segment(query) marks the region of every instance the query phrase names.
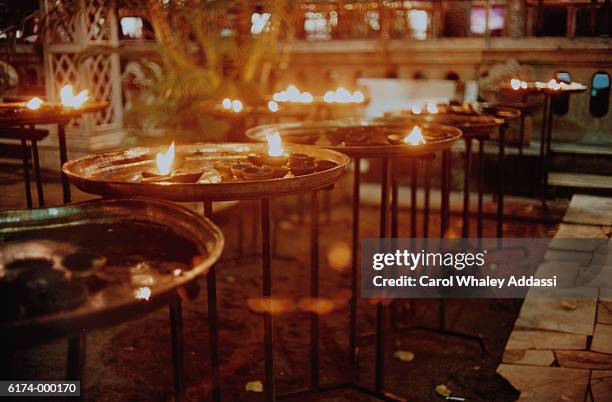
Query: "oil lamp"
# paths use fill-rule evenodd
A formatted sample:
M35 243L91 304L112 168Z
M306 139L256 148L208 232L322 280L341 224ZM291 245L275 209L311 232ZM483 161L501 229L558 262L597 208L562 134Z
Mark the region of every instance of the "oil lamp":
M272 100L268 102L268 108L272 113L278 112L279 108L278 104L276 101Z
M425 140L422 134L421 128L418 126L414 126L410 133L404 138L403 142L407 144L414 145L416 145L425 144Z
M427 112L431 114L435 114L438 113L438 108L434 103L430 102L428 102L426 106Z
M411 113L415 115L420 115L422 112L422 108L420 105L414 104L411 107Z
M284 166L287 162L288 158L285 154L282 144L281 138L279 133L275 133L266 135L266 139L268 146L268 154L257 154L249 155L249 161L254 164L257 165Z
M325 93L323 97L323 101L327 103L362 103L365 98L361 91L355 91L352 93L346 89L342 87L338 87L335 91L330 90Z
M511 83L511 88L514 90L519 90L521 87L521 81L517 79L511 79L510 85Z
M199 180L203 173L203 169L193 168L173 168L175 161L175 146L173 141L165 153L159 152L156 155L156 166L157 170L142 171L143 182L159 182L182 183L193 183Z
M550 80L547 85L549 89L556 90L554 91L561 89L561 86L554 78Z
M26 103L26 107L31 110L35 110L39 109L44 102L44 101L37 97L35 97Z
M274 94L272 100L279 103L291 102L294 103L311 103L314 99L312 95L308 92L302 92L294 85L289 85L286 90L281 91Z
M88 90L86 89L74 95L72 86L70 84L63 86L60 92L60 97L62 105L67 108L78 108L84 104L88 99Z

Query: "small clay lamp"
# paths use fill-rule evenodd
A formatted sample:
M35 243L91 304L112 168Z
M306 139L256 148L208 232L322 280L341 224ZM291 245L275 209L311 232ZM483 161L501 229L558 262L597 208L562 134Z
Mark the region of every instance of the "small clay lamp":
M335 162L330 160L317 160L315 163L316 167L316 171L320 172L331 169L339 165Z
M260 166L264 165L275 166L282 166L287 164L287 156L286 156L282 146L282 142L279 133L272 134L266 134L266 140L268 144L268 154L257 154L249 155L248 159L252 163Z
M305 154L297 153L291 153L288 158L288 162L290 167L295 166L300 166L313 163L315 158L311 156Z

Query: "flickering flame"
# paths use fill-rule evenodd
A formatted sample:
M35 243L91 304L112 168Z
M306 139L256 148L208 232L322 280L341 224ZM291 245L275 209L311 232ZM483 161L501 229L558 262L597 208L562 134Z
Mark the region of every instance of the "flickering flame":
M435 114L438 113L438 109L436 105L434 103L429 102L426 106L427 112L431 114Z
M425 144L425 140L422 134L422 132L419 126L415 126L411 131L404 139L403 141L408 144L415 145Z
M225 109L230 109L232 105L232 103L231 99L227 98L225 98L224 100L223 98L222 104Z
M338 87L334 92L330 90L325 93L323 97L324 102L329 103L360 103L364 101L365 97L361 91L356 91L352 93L346 89L342 87Z
M243 105L241 101L239 100L233 100L232 103L232 110L236 113L238 113L243 110Z
M555 79L551 79L548 83L548 88L555 90L559 90L561 87L561 86Z
M40 108L40 107L44 102L44 101L37 97L35 97L26 103L26 107L32 110L36 110Z
M139 300L149 300L149 299L151 295L151 289L148 287L140 287L134 291L134 297Z
M523 81L521 81L520 86L523 89L527 89L528 85L527 82Z
M511 87L513 90L517 90L520 89L521 85L521 81L517 79L512 79L510 85L511 83Z
M175 152L174 151L174 142L172 142L168 149L165 153L156 153L156 159L157 169L161 175L167 175L170 173L172 164L174 159Z
M302 92L294 85L289 85L286 90L281 91L273 94L273 101L281 103L285 102L304 103L311 103L314 99L312 95L308 92Z
M411 113L417 115L421 114L422 112L422 107L420 105L414 104L411 107Z
M276 101L272 100L268 102L268 109L272 112L277 112L279 109L278 103Z
M266 140L268 144L268 152L269 156L275 157L282 156L284 152L282 145L281 137L278 132L273 134L266 134Z
M87 101L88 97L88 90L86 89L82 91L75 95L74 95L72 86L69 84L63 87L60 91L60 96L61 102L64 107L77 108L83 105Z

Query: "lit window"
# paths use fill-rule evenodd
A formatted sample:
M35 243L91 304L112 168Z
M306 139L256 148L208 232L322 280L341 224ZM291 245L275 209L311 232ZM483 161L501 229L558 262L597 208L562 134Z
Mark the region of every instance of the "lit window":
M427 11L423 10L418 10L410 10L407 16L408 20L408 24L412 32L412 37L419 39L426 39L429 22L429 17Z
M569 107L570 97L568 93L563 93L557 95L553 97L551 104L553 113L557 115L565 115L569 111ZM560 82L571 83L572 81L570 73L565 71L560 71L555 74L555 79Z
M591 94L589 108L592 115L596 117L602 117L606 115L609 109L610 87L610 76L604 72L598 72L593 75L591 86Z
M470 20L470 29L473 34L481 35L486 33L487 26L486 22L487 10L483 7L473 7L471 11ZM489 9L488 23L488 27L491 34L495 35L496 33L501 34L505 25L505 8L499 7L493 7Z
M122 17L120 21L122 36L127 38L134 39L143 39L143 23L142 18L138 17Z
M253 13L251 17L251 34L255 35L259 34L265 30L267 31L269 28L268 23L271 17L271 13Z
M306 39L311 40L328 40L331 36L330 29L327 23L327 19L319 12L309 12L311 11L305 13L304 29L306 34Z

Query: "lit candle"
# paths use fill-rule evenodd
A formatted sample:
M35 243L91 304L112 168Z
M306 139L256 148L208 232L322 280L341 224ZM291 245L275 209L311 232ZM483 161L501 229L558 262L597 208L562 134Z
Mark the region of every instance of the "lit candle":
M550 80L547 85L548 85L548 88L554 90L558 90L562 87L561 86L554 78Z
M172 163L173 163L175 154L174 149L174 142L172 142L170 146L165 153L156 153L156 159L157 169L161 175L169 175L171 171Z
M231 109L232 105L232 103L231 99L227 98L224 98L222 102L222 106L226 109Z
M420 115L422 113L422 109L420 105L414 104L411 107L411 113L416 115Z
M414 126L410 133L403 139L404 143L412 145L416 145L425 144L425 140L422 134L422 132L419 126Z
M232 110L236 113L238 113L242 111L243 109L243 105L241 101L239 100L232 100L231 105L232 103Z
M31 110L35 110L39 109L44 102L44 101L37 97L35 97L26 103L26 107Z
M278 112L279 108L278 104L276 101L272 100L268 102L268 109L272 112Z
M436 105L434 103L428 102L426 106L427 110L427 112L431 114L435 114L438 113L438 109Z
M86 102L88 98L88 91L87 89L80 92L76 95L74 95L72 86L69 84L63 87L60 91L60 96L61 102L64 107L71 108L78 108Z
M521 81L517 79L512 79L511 82L511 86L513 90L517 90L521 88Z

